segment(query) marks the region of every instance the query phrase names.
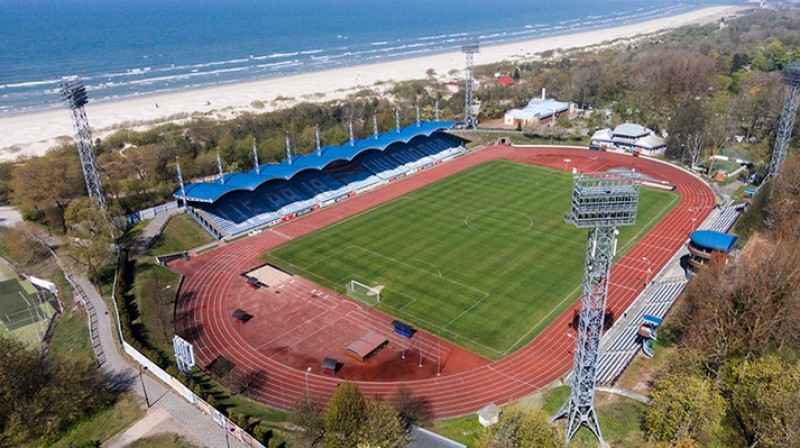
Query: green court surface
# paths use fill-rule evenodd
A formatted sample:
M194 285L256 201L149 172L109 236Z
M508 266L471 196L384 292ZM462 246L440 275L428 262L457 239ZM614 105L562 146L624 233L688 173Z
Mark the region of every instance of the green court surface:
M38 346L46 329L50 318L55 314L55 310L49 302L53 298L46 294L46 301L41 304L37 295L37 291L30 282L20 279L11 267L7 265L4 261L0 260L0 336L11 337L26 343L31 346Z
M274 249L264 256L266 260L325 286L344 292L346 284L353 280L372 287L382 287L376 308L491 359L498 359L516 350L537 336L579 296L587 232L564 222L564 216L570 206L572 175L560 171L506 161L493 161L482 164ZM679 196L674 193L641 189L637 226L621 229L618 255L622 254L651 229L678 202Z

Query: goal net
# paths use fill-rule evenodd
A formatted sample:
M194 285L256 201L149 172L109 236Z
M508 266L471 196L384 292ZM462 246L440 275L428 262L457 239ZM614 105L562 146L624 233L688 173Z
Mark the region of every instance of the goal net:
M370 306L376 306L380 301L380 295L384 285L373 286L369 286L354 280L352 280L346 284L346 291L348 296Z

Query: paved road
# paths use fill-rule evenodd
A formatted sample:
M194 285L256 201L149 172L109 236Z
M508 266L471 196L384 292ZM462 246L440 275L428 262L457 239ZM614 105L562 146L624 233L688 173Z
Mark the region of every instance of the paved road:
M229 446L233 448L244 447L238 440L231 438L226 442L226 431L215 423L211 419L157 380L145 374L141 376L150 402L152 406L148 408L148 413L163 410L179 423L198 441L211 448L225 447ZM91 302L98 314L97 327L99 339L105 358L103 368L133 380L132 392L143 398L142 386L138 379L139 372L137 368L133 367L133 362L123 355L115 338L116 329L106 305L95 288L86 278L79 276L73 276L74 281L85 291L87 301ZM125 446L112 443L108 446Z
M103 368L131 381L131 391L144 400L144 388L150 403L146 416L141 420L146 422L149 415L151 422L156 416L159 422L168 422L163 427L176 429L194 443L203 445L210 448L245 448L243 444L236 439L228 436L227 432L191 404L186 401L156 379L146 374L141 375L140 383L138 365L123 353L116 337L117 331L113 316L96 289L87 278L73 274L72 279L84 293L83 297L91 314L97 317L90 322L94 334L92 342ZM143 431L141 426L134 425L105 446L112 447L123 447L145 434L155 433L151 431ZM146 238L151 238L164 224L166 218L151 221L142 235ZM174 420L175 425L167 420Z

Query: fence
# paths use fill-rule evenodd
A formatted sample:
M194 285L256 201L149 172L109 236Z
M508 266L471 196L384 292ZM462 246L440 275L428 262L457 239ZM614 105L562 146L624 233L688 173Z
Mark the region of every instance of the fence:
M146 209L131 213L126 216L127 225L134 225L143 220L152 218L159 214L179 207L177 200Z
M192 391L177 379L169 374L123 339L122 328L116 301L116 288L119 269L117 269L114 277L111 301L114 307L114 314L117 330L124 352L130 356L142 367L150 372L165 384L172 388L175 392L213 420L217 424L226 430L229 435L234 437L250 448L266 448L265 446ZM119 257L117 265L119 266Z

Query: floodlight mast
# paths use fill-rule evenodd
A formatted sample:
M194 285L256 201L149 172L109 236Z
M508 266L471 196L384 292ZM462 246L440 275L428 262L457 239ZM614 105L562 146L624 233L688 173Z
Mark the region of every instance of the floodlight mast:
M82 170L88 195L96 199L100 208L105 208L105 202L93 147L90 129L84 106L89 102L84 85L78 78L65 78L61 83L61 95L63 100L72 113L76 141Z
M575 175L571 212L564 218L579 228L589 228L586 250L579 317L573 362L571 394L554 419L567 418L565 447L581 426L587 426L595 435L602 446L606 446L600 428L594 404L600 344L603 328L611 264L616 251L617 227L634 225L638 201L638 188L632 176L613 176L605 174Z
M473 54L480 51L478 39L467 39L462 45L462 53L465 53L466 57L465 90L465 109L464 120L466 128L474 127L474 120L472 116L473 102Z
M789 145L791 138L800 95L800 62L796 61L789 64L784 71L782 78L782 83L789 86L784 103L779 127L770 163L770 167L764 182L777 175L788 154Z

